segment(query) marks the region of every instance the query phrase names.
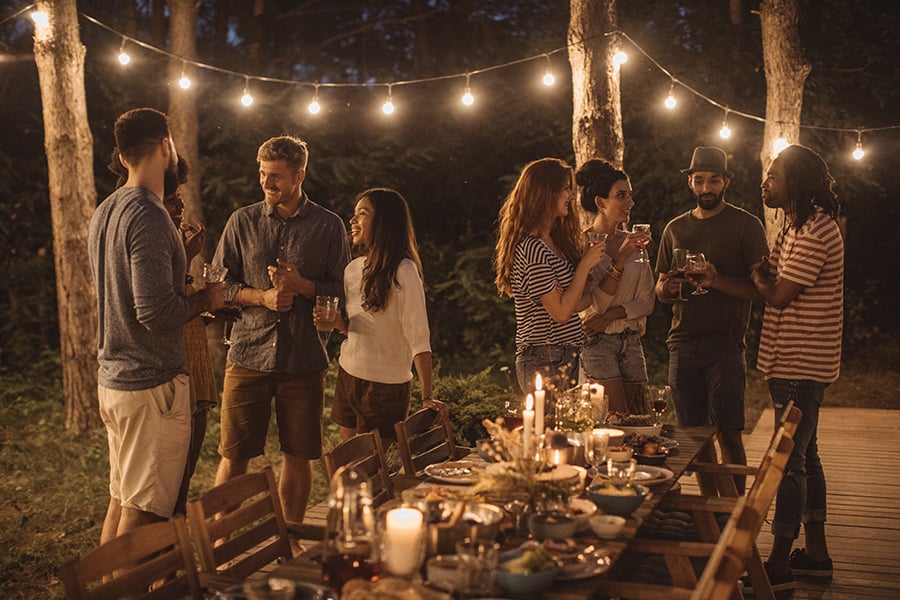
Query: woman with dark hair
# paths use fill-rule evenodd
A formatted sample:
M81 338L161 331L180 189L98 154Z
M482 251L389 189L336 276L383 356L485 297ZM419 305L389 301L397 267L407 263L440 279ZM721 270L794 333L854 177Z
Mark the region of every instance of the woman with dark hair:
M589 305L589 273L604 255L605 245L601 243L583 250L577 215L571 208L574 180L572 167L559 159L545 158L527 164L500 211L500 230L496 250L496 285L499 292L508 294L514 298L516 318L516 370L518 382L523 392L533 391L536 373L540 373L551 391L562 392L577 383L579 354L584 338L578 313Z
M361 255L348 264L344 272L344 281L346 320L339 314L333 323L320 323L318 311L313 314L317 325L332 326L348 336L341 346L338 375L331 417L339 425L342 441L358 433L378 429L382 437L391 440L395 437L393 425L407 416L409 406L413 363L418 375L423 406L439 412L438 422L443 423L448 417L446 405L432 397L432 359L421 264L408 204L399 192L385 188L372 188L359 194L353 216L350 220L351 242Z
M620 413L645 412L642 389L648 379L645 360L640 339L645 333L647 316L652 313L655 303L654 278L649 262L639 262L635 260L643 242L648 240L648 234L631 234L624 229L634 205L630 181L626 173L599 159L594 159L585 163L576 173L576 182L581 188L581 206L596 217L588 230L607 235L606 252L611 260L599 285L592 291L592 304L584 314L584 329L588 337L582 352L582 364L585 375L589 380L603 384L609 398L609 410Z

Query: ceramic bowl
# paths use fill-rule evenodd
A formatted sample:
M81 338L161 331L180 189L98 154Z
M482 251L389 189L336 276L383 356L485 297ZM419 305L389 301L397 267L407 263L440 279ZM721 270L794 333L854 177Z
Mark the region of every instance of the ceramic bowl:
M539 598L552 586L560 571L559 566L547 570L528 573L516 573L505 570L501 565L495 570L495 581L504 591L506 595L516 600L529 600ZM515 558L523 552L519 550L514 550L501 555L499 561L500 565L504 562Z
M575 518L577 526L576 531L582 531L588 529L589 518L597 513L597 506L591 500L584 498L573 498L568 501L567 512Z
M633 455L633 448L626 446L610 446L607 450L607 459L615 461L626 461L631 459Z
M669 452L663 449L658 453L650 455L638 453L634 453L634 458L637 460L638 464L658 466L662 466L665 462Z
M660 435L662 428L662 424L658 425L644 426L627 426L617 425L615 426L627 434L640 434L648 437L652 437Z
M546 539L557 540L563 540L572 537L576 532L578 523L575 517L564 513L556 512L551 513L533 514L529 516L528 523L531 532L537 540L542 541Z
M623 528L626 522L626 518L616 515L597 514L588 519L589 526L596 536L602 539L612 539L616 538Z
M589 497L603 513L627 517L631 515L642 503L649 490L646 486L639 485L625 486L625 489L633 490L635 494L623 493L623 489L608 483L601 483L591 486L588 490Z
M623 441L625 436L625 432L621 429L615 428L609 428L606 427L602 428L597 428L593 430L595 433L602 432L606 432L609 436L608 446L610 447L620 445Z

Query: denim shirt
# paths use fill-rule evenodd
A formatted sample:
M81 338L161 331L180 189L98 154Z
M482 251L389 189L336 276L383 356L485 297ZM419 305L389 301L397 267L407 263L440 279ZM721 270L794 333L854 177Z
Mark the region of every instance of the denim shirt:
M315 282L317 295L343 296L343 270L351 258L345 226L337 215L313 202L304 194L302 203L294 215L283 220L272 208L262 201L236 210L229 218L219 242L213 262L227 267L226 284L226 298L230 300L245 286L265 291L273 287L267 271L267 266L276 265L277 257L296 265L300 275ZM312 321L313 300L297 294L290 311L280 313L261 306L244 306L241 317L234 325L227 357L228 361L245 368L263 372L299 374L327 369L328 356Z

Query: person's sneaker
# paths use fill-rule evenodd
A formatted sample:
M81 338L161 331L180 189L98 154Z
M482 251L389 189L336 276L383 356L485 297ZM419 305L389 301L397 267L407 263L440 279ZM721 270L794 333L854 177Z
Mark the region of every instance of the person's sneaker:
M798 548L793 550L790 557L790 565L794 575L813 577L829 578L833 576L833 562L831 558L820 561L815 561L811 560L805 551L805 548Z
M773 574L770 569L768 562L763 562L764 566L773 592L777 592L794 589L794 578L792 573L780 575ZM739 579L742 586L742 593L745 595L755 595L752 582L748 574Z

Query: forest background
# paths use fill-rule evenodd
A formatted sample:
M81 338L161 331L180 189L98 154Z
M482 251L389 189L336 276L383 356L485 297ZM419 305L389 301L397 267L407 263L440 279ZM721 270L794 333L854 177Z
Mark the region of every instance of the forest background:
M383 116L384 88L319 89L320 115L307 113L311 89L253 82L254 105L240 106L244 78L201 71L189 93L198 95L203 220L208 228L206 256L210 256L227 217L236 208L260 200L255 150L267 137L287 133L309 140L312 157L304 188L312 199L348 219L357 192L374 185L396 187L409 199L421 248L440 393L465 402L454 423L460 429L513 394L506 378L514 362L512 301L495 293L492 262L499 206L525 162L552 155L572 162L572 91L565 51L549 56L557 84L547 88L539 82L549 63L543 57L471 77L475 105L461 105L464 77L393 89L396 114ZM62 556L76 556L96 544L95 533L104 503L105 449L100 432L77 440L63 434L57 306L40 96L31 50L33 25L24 17L4 20L27 3L2 0L0 10L0 350L0 540L23 549L0 560L0 579L11 598L58 595L55 567ZM258 2L202 2L197 31L199 61L242 73L305 81L383 82L464 73L565 47L569 1L454 0ZM805 89L802 124L826 127L801 130L801 142L819 151L830 165L846 215L846 281L845 364L863 361L868 373L896 374L899 286L893 283L898 246L900 129L864 134L865 159L853 161L856 133L831 129L878 128L900 123L900 10L873 1L803 0L799 35L812 67ZM671 81L649 59L625 44L631 60L622 67L624 165L636 190L632 222L648 222L657 237L668 220L693 205L683 174L695 145L718 145L726 149L735 177L726 199L760 216L761 123L730 114L731 140L718 138L724 111L676 86L679 104L673 112L661 107ZM618 26L675 76L726 107L764 116L765 92L757 2L743 2L739 22L732 22L726 1L619 0ZM115 60L123 37L82 19L87 103L93 139L98 203L111 191L116 178L105 169L113 146L112 123L120 112L143 104L166 110L170 85L165 58L131 46L132 63L124 68ZM107 25L162 49L167 45L166 13L150 0L82 0L77 8ZM657 306L644 341L652 381L665 381L668 307ZM896 394L895 378L852 393L877 393L876 404ZM747 357L754 362L761 306L755 307ZM42 479L24 477L22 469L42 472L46 462L59 465ZM91 472L89 484L75 476Z

